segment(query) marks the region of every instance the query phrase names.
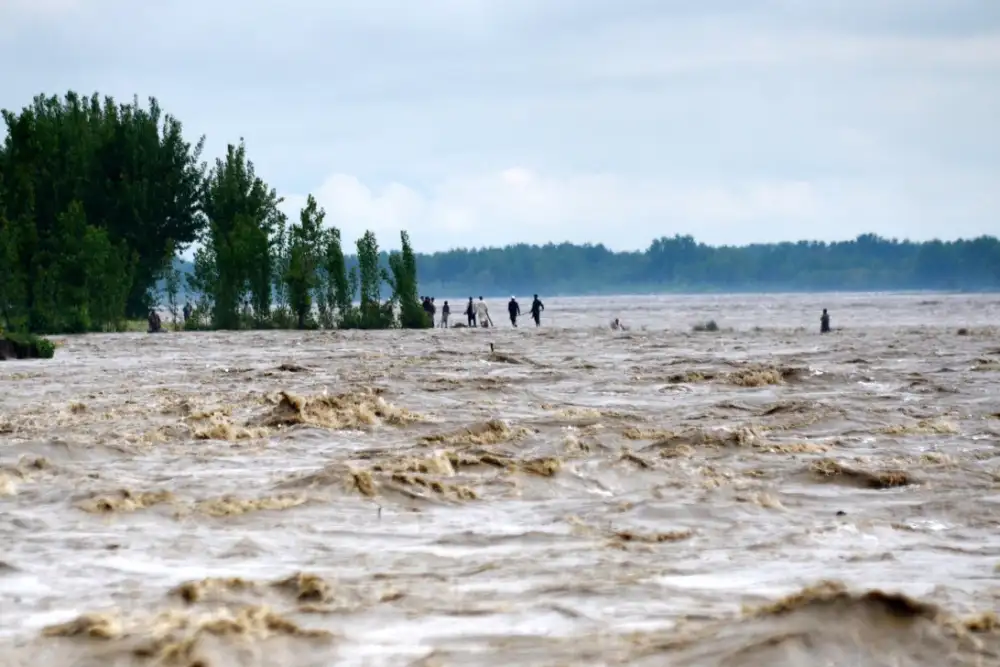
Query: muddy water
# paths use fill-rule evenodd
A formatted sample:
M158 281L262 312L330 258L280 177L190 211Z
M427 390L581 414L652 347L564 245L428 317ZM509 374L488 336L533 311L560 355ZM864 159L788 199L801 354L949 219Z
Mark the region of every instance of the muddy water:
M822 296L550 300L541 329L503 327L503 301L491 304L499 330L404 332L260 332L66 337L55 362L6 362L0 376L0 665L711 665L1000 665L1000 535L1000 296ZM819 308L830 307L836 332L817 336ZM712 317L724 328L718 333L691 333L691 324ZM617 315L633 328L612 333L605 323Z

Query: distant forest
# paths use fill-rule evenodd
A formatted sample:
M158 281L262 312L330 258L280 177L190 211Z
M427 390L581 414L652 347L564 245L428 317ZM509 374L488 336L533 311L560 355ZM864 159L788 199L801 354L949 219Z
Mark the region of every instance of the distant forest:
M934 290L987 291L1000 289L1000 240L989 235L970 240L915 242L886 239L869 233L850 241L830 243L810 241L742 246L708 246L689 236L660 237L642 252L614 252L601 245L582 244L511 245L503 248L461 249L417 255L420 294L450 296L565 295L666 292L689 292ZM349 269L357 264L356 256L345 257ZM189 263L178 263L182 272L192 271ZM382 263L388 266L388 256L382 252Z

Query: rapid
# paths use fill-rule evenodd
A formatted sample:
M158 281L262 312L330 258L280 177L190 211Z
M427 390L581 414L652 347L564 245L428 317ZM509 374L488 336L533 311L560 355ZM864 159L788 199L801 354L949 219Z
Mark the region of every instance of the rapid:
M55 360L0 362L0 667L198 667L663 665L721 667L1000 666L1000 295L803 294L546 299L540 329L526 316L511 330L502 298L488 301L497 329L364 332L228 332L62 336ZM831 312L833 333L817 334L823 307ZM718 321L719 332L692 332L693 324ZM615 316L630 329L610 331Z

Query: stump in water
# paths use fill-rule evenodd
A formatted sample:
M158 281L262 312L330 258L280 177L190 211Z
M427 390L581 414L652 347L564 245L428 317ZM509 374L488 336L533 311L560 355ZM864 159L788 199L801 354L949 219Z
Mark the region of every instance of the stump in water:
M0 360L43 358L48 359L54 357L55 346L51 341L34 335L14 334L0 334Z

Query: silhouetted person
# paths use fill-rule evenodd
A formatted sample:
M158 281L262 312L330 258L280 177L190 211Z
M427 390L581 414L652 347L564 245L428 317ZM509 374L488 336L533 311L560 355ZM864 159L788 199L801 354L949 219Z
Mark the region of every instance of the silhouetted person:
M470 296L465 313L467 315L468 325L471 329L472 328L476 327L476 312L475 307L473 301L473 297Z
M161 330L161 320L159 314L154 310L150 310L148 317L148 327L149 325L148 333L159 333Z
M539 299L537 294L535 294L531 306L530 312L531 316L535 322L537 328L540 324L540 314L544 309L544 305Z
M514 296L512 296L508 304L508 311L510 320L513 327L517 328L517 319L520 314L520 310L519 305Z
M433 314L430 299L426 296L421 297L422 304L422 308L429 318L433 325Z
M441 319L440 323L442 328L448 328L448 321L450 314L450 308L449 304L446 299L442 308L441 315Z
M826 309L824 307L821 317L821 326L820 333L828 333L831 331L830 324L830 317Z
M182 311L185 324L186 324L192 315L193 309L190 302L186 302L184 307Z
M434 326L436 313L437 312L437 308L434 302L434 297L430 297L429 302L430 314L431 318L432 326Z

